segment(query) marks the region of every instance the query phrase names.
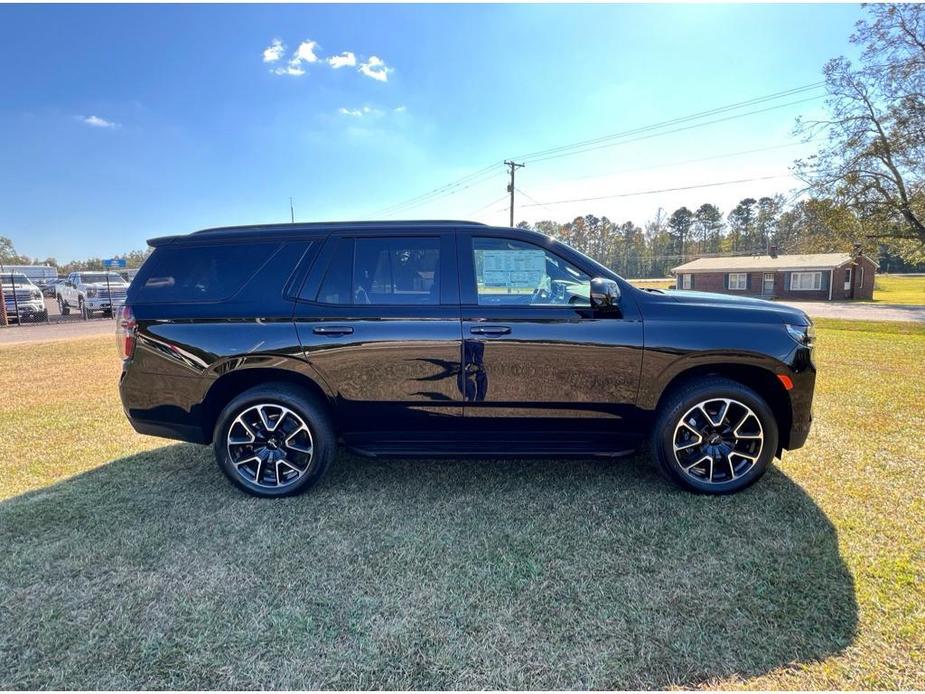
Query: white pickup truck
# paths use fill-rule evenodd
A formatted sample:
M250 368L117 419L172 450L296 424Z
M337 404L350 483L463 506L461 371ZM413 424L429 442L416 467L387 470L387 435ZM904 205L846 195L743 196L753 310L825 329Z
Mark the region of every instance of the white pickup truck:
M59 284L56 291L59 310L62 315L68 315L73 308L78 311L85 317L92 317L95 312L102 312L111 316L114 309L118 309L125 301L128 284L119 274L113 272L84 271L70 273L64 282Z

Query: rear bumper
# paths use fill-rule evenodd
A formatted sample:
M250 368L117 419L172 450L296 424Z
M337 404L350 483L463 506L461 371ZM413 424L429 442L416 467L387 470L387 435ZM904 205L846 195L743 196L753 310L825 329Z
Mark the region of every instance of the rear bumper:
M139 373L124 366L119 385L120 396L125 414L131 425L138 433L200 444L210 443L211 436L206 436L202 423L202 407L189 395L200 387L199 379L170 377L152 374Z

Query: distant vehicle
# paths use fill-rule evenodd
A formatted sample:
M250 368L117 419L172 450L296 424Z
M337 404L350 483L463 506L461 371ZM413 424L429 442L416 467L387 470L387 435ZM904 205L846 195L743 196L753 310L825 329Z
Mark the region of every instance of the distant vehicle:
M43 285L38 285L42 291L43 295L50 298L56 298L58 285L64 282L65 278L56 278L48 281Z
M125 302L126 294L129 284L116 272L81 271L70 273L64 282L57 285L57 301L61 315L68 315L72 309L79 311L84 318L89 318L99 311L112 316L113 308L117 309Z
M2 287L8 322L28 322L43 321L47 319L47 312L41 290L23 273L13 272L6 272L0 275L0 283Z
M4 264L2 268L2 272L11 273L20 273L26 276L32 283L41 288L49 281L58 277L58 272L56 267L45 265L10 265Z
M331 462L339 440L358 453L377 456L623 455L650 440L654 463L667 479L686 490L712 494L737 492L759 479L781 452L802 447L809 433L815 378L812 323L803 311L767 301L685 291L671 292L638 290L609 269L565 245L537 232L455 221L304 224L217 229L148 241L155 248L132 284L118 320L117 341L123 361L120 391L125 413L138 432L212 445L219 466L233 483L258 497L299 493L316 482Z

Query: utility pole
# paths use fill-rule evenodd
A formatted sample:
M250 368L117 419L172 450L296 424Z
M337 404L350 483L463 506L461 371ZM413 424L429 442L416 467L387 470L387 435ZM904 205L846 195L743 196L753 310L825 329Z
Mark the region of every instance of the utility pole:
M515 172L517 168L523 168L526 164L505 160L504 164L510 168L510 183L508 186L508 191L510 194L510 226L514 227L514 202L515 180Z
M290 203L290 208L291 222L294 223L294 215L293 200L291 195L289 199Z

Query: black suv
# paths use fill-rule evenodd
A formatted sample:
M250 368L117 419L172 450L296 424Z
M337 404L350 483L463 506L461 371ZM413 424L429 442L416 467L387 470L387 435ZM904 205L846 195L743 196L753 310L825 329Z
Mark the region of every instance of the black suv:
M215 229L150 240L154 250L132 283L120 314L118 341L124 364L119 387L125 411L136 431L213 446L220 467L235 484L254 495L279 496L303 491L319 479L334 457L337 441L365 455L612 456L630 452L650 438L657 468L676 485L698 492L727 494L753 483L783 450L802 447L809 430L815 377L812 323L802 311L765 301L692 292L643 291L588 257L540 233L459 221L296 224Z

